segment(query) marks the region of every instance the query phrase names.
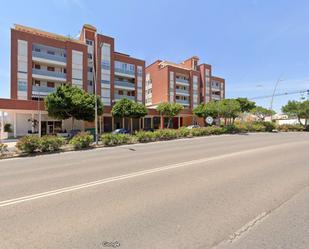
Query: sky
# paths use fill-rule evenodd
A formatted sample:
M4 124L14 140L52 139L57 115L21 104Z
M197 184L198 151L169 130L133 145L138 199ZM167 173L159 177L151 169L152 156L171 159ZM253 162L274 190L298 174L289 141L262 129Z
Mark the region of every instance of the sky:
M280 79L276 93L283 93L309 89L309 1L305 0L166 0L54 0L43 1L29 0L0 0L0 97L8 98L10 94L10 29L15 23L42 29L46 31L73 37L77 36L83 24L87 23L96 26L98 31L103 34L114 37L116 50L144 60L149 64L158 59L180 62L194 55L200 57L200 63L212 64L213 74L226 79L226 98L245 97L252 98L272 95L275 83ZM283 104L292 99L299 100L307 95L296 94L274 97L274 109L279 112ZM270 106L270 98L256 99L257 105Z

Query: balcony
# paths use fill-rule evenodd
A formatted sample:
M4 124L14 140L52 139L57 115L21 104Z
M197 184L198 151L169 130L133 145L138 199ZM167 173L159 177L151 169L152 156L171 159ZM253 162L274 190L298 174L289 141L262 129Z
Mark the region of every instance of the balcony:
M176 103L186 106L189 106L190 104L189 100L182 100L176 99Z
M115 80L114 83L114 87L119 89L134 90L135 90L135 84L130 82L118 80Z
M123 95L115 94L114 97L116 101L119 100L120 100L124 98L135 101L135 96L131 96Z
M32 88L32 96L45 96L56 91L56 88L44 86L39 86L33 85Z
M182 85L189 86L190 85L189 80L185 79L179 78L176 77L176 83Z
M115 66L115 73L116 75L125 76L129 76L135 78L135 72L130 70L126 70L121 68L116 68Z
M190 96L189 90L177 89L176 90L176 95L189 96Z
M65 66L66 64L66 57L58 55L54 55L43 52L32 51L33 62L34 61L50 64L59 65Z
M220 95L213 95L211 96L212 100L221 100L221 99Z
M66 74L61 72L53 71L44 70L38 69L33 68L32 71L32 77L35 78L39 79L48 80L64 82L66 81Z
M211 84L211 89L214 91L220 91L221 89L221 87L220 86L212 85Z

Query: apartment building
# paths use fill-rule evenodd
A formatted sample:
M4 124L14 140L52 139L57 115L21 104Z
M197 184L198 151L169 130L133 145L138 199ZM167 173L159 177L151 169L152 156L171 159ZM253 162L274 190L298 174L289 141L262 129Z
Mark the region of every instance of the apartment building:
M78 37L72 38L20 25L15 25L11 30L11 99L0 99L0 109L4 112L9 114L8 118L13 125L14 136L20 136L34 131L33 120L38 120L41 116L41 127L38 127L42 134L53 134L61 130L70 130L70 120L55 120L48 116L42 101L46 95L55 91L59 85L68 84L78 87L90 93L94 93L94 76L97 76L97 94L101 97L104 104L104 115L100 119L100 131L110 131L114 128L122 125L120 120L114 120L110 113L112 105L117 101L123 98L127 98L144 104L145 94L144 82L145 78L145 61L115 51L115 39L98 33L96 28L90 25L84 25ZM81 130L94 127L94 123L76 122L76 128ZM134 126L140 126L137 122Z
M194 123L198 123L202 124L203 120L195 119L192 114L192 109L201 103L206 103L213 100L216 101L225 98L225 79L214 76L213 77L211 65L205 64L199 64L199 58L194 56L180 63L175 63L166 61L158 60L146 67L145 99L145 103L148 108L155 108L158 104L163 102L178 103L184 106L184 109L180 116L176 118L173 123L174 127L177 127Z

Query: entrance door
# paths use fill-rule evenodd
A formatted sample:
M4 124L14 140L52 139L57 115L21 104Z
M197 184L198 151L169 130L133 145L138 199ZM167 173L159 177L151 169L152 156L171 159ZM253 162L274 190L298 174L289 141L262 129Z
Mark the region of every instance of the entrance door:
M54 132L54 122L52 121L48 121L47 128L47 134L53 134Z

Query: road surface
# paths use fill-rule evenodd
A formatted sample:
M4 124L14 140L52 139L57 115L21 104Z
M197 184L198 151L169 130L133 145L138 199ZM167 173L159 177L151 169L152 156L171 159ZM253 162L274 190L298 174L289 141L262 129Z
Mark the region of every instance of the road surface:
M5 160L0 161L0 249L100 249L105 248L150 249L155 248L174 249L228 249L232 248L243 249L309 249L309 133L278 133L271 134L229 135L187 139L147 144L130 145L118 147Z

